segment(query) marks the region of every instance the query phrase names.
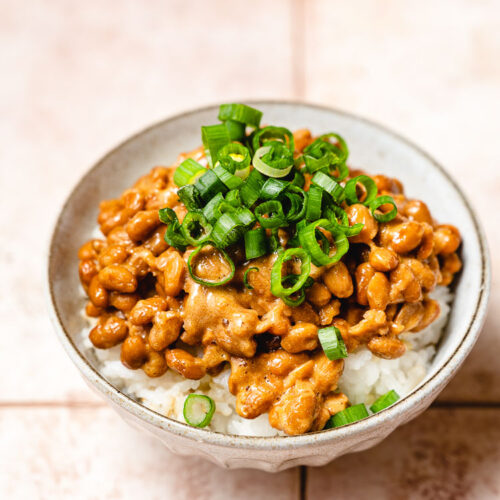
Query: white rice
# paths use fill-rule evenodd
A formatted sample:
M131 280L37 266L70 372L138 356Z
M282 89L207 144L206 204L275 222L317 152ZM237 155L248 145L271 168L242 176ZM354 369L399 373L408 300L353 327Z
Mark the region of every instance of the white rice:
M208 395L215 401L216 411L209 427L212 430L228 434L252 436L271 436L283 434L270 426L266 413L253 420L244 419L237 414L235 408L235 397L228 390L229 369L225 369L222 373L215 377L206 376L199 380L189 380L170 370L158 378L150 378L141 370L130 370L120 362L120 346L104 350L94 348L88 337L89 327L81 331L80 348L95 364L103 376L118 389L150 408L164 415L183 422L183 406L186 396L192 392ZM441 306L440 317L422 332L405 334L400 337L408 346L407 352L400 358L393 360L385 360L373 355L365 346L346 357L344 372L339 383L340 390L345 393L353 404L362 403L369 405L379 396L393 389L402 397L408 394L424 380L436 351L436 347L448 317L452 296L447 287L437 287L431 295Z

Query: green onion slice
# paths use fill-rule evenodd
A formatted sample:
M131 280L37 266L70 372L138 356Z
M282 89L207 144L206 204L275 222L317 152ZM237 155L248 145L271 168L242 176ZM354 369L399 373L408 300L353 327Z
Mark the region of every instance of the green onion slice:
M271 272L271 292L278 297L286 297L291 295L296 292L304 286L310 273L311 262L311 258L305 250L300 248L290 248L278 254L278 257L273 265ZM283 264L292 259L299 259L301 263L300 271L295 282L289 287L284 288L283 268ZM291 279L287 277L285 279L285 283Z
M321 217L322 207L322 198L323 190L319 187L311 184L308 194L308 198L306 214L306 220L313 221L318 219Z
M234 211L223 213L213 226L212 232L210 238L218 248L224 248L235 243L240 240L243 235L255 221L255 217L251 211L244 207L235 208L231 206Z
M360 420L365 418L369 416L368 412L364 404L362 403L347 408L339 412L331 417L328 423L328 427L340 427Z
M202 199L207 202L213 198L219 192L225 193L229 190L213 170L209 169L202 175L197 179L194 185L197 189Z
M217 193L205 206L203 209L203 214L210 224L214 224L218 218L223 214L219 209L220 204L224 201L224 197L221 193Z
M168 225L166 231L164 235L164 240L171 246L180 250L181 251L185 251L187 246L187 242L185 237L181 231L181 225L179 222L177 215L173 209L169 208L164 208L159 210L159 218L161 222Z
M194 184L188 184L178 189L177 194L181 202L185 205L188 210L198 210L202 206L203 202L201 195L198 189Z
M184 401L183 414L186 423L192 426L200 428L206 427L211 421L216 408L215 402L208 396L197 394L189 394Z
M396 217L397 213L397 207L394 200L391 196L384 195L376 198L371 202L369 206L371 210L373 217L379 222L387 222L392 220ZM386 213L382 213L381 211L377 211L378 208L387 204L392 205L393 209Z
M286 225L286 219L283 210L281 202L276 200L271 200L263 203L259 205L255 208L254 212L260 224L264 228L277 228ZM264 217L265 214L268 217Z
M246 129L245 124L232 120L225 120L224 123L228 131L229 137L232 140L240 141L244 140L245 136Z
M372 178L365 175L360 175L349 180L346 184L344 189L346 200L349 205L360 203L364 204L369 206L371 202L375 199L378 190L376 185ZM366 196L363 200L360 200L357 193L357 184L361 184L364 188Z
M290 182L280 179L270 178L266 180L261 189L259 197L264 200L270 200L276 198L290 186Z
M321 171L317 171L312 178L311 183L319 187L329 194L333 199L335 201L338 203L342 201L344 196L344 191L342 187L333 178Z
M254 128L258 128L263 114L262 112L244 104L233 103L229 104L222 104L219 109L219 113L218 117L220 121L232 120Z
M306 167L310 173L323 169L330 173L339 172L333 178L339 182L348 176L349 171L345 163L349 152L346 144L343 138L339 135L334 133L329 133L321 136L304 149L304 160ZM333 137L338 141L334 144L330 142L330 137Z
M385 394L381 396L370 406L370 410L374 413L376 413L390 406L401 398L395 390L391 390Z
M206 169L200 164L191 158L188 158L181 163L176 169L174 173L173 179L175 184L179 187L181 187L187 184L192 184Z
M242 204L241 200L240 191L237 189L232 189L227 193L225 197L225 201L236 208L240 207Z
M346 347L339 330L335 326L331 326L318 330L318 337L326 357L331 360L335 360L348 357L348 355Z
M205 280L199 277L193 272L192 263L193 260L206 245L211 245L211 242L204 242L199 246L189 255L187 263L188 271L192 279L196 282L202 285L207 286L220 286L225 284L232 280L234 276L235 272L235 267L234 263L227 253L223 249L219 248L217 249L223 256L230 268L230 272L223 279L219 281Z
M181 226L181 230L187 242L192 245L196 246L208 240L212 231L212 227L202 212L195 212L191 211L186 214Z
M245 249L245 255L247 260L255 259L264 255L267 254L267 236L265 230L262 228L258 228L246 232L244 235Z
M287 176L293 167L293 154L282 143L276 142L272 142L271 145L260 147L255 153L253 159L253 167L263 174L269 177L279 178Z
M231 190L239 187L243 184L243 180L239 177L233 174L227 170L218 162L213 169L213 171L217 176L221 180L225 186Z
M299 231L299 240L302 246L308 253L311 257L313 263L317 266L322 266L332 264L338 262L347 251L349 247L349 243L345 234L339 227L333 224L327 219L321 219L307 225ZM319 245L317 240L318 236L316 229L322 228L331 233L334 239L336 249L335 253L331 256L331 250L328 243L328 248Z
M309 194L299 187L295 186L293 184L288 186L287 190L281 198L282 206L285 202L283 209L286 215L286 220L289 222L296 222L302 220L305 216L308 203ZM286 201L289 200L290 206L288 207Z
M256 151L262 146L269 142L278 142L283 144L293 154L295 146L293 135L291 131L284 127L269 126L261 129L255 132L252 139L252 146L254 151Z
M257 170L253 169L250 173L246 180L246 181L240 189L240 194L242 202L245 206L250 207L258 200L260 193L261 188L265 181L265 177Z
M220 149L218 155L218 160L223 167L229 172L243 179L247 177L250 171L249 167L251 160L250 152L246 147L241 144L233 141L232 143L228 144Z
M351 237L356 235L360 233L364 226L364 223L358 223L350 226L347 214L342 208L332 203L330 203L324 210L324 216L331 222L336 225L344 232L347 237Z
M291 184L300 188L303 188L305 184L305 178L302 172L298 170L294 170L294 176L291 182Z
M244 272L243 281L244 285L247 289L252 290L253 288L248 282L248 276L249 272L255 271L259 271L259 268L257 267L250 267Z
M210 165L213 166L216 162L219 150L224 146L230 143L230 139L228 130L224 124L216 124L218 125L204 126L201 127L202 137L202 141L205 149L206 155Z

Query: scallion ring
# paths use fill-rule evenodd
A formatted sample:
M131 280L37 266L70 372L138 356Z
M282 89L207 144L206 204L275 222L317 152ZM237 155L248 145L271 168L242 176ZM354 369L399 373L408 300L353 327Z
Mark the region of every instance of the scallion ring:
M290 248L281 252L273 265L271 272L271 292L278 297L286 297L291 295L301 289L309 276L311 267L311 258L305 250L300 248ZM299 259L301 263L300 272L295 283L290 287L283 287L283 265L292 259Z
M255 208L254 213L258 220L260 224L263 228L277 228L285 225L286 221L281 202L276 200L271 200L263 203L259 205ZM267 215L267 217L263 216Z
M259 268L257 267L251 267L245 270L243 277L243 282L246 289L252 290L253 288L248 282L248 274L253 271L259 271Z
M251 160L249 149L237 142L233 142L228 144L220 149L218 155L218 160L225 169L231 173L244 180L248 175L250 171L249 167Z
M262 227L260 228L254 229L246 232L244 236L245 248L245 255L247 260L249 260L257 258L267 254L267 236L265 231Z
M293 154L281 143L273 142L272 145L264 146L258 149L255 153L253 159L253 167L263 174L269 177L279 178L284 177L290 172L293 167Z
M398 394L395 390L391 390L385 394L381 396L370 406L370 410L374 413L376 413L390 406L399 400L400 396Z
M229 190L226 186L214 171L213 169L209 169L197 179L194 185L198 191L202 199L206 202L210 201L218 192L225 193ZM183 189L190 186L185 186Z
M185 400L183 408L183 415L186 423L192 426L200 428L206 427L211 421L216 408L215 402L209 396L197 394L189 394Z
M252 143L253 150L256 151L262 146L271 141L282 143L293 154L295 148L294 137L290 130L284 127L268 126L257 131L253 134Z
M345 195L346 200L349 205L361 203L365 205L369 206L371 202L375 199L378 191L377 187L373 179L365 175L360 175L349 180L346 184L344 189ZM357 190L358 184L362 185L365 192L365 197L361 200L358 196Z
M215 165L218 157L218 153L221 148L230 143L230 139L228 130L224 124L216 124L218 125L202 126L201 128L202 140L209 163L211 166Z
M344 196L344 191L342 187L333 178L321 171L317 171L312 178L311 183L321 188L332 197L335 202L339 203L343 200Z
M397 207L394 200L391 196L384 195L376 198L370 203L369 207L371 211L374 218L379 222L388 222L392 220L396 217L397 213ZM390 211L386 213L382 213L381 211L377 211L378 208L384 205L389 205L389 203L393 207Z
M227 212L223 213L213 226L212 232L210 238L218 248L224 248L235 243L241 239L245 233L255 221L255 217L251 211L244 207L235 208L228 204L231 208L231 212Z
M258 128L263 114L262 112L245 104L235 103L229 104L222 104L219 109L218 119L222 121L232 120L254 128Z
M239 187L243 184L243 180L239 177L233 174L227 170L218 162L213 169L213 171L226 187L231 190L235 189Z
M188 158L181 163L176 169L174 173L173 179L175 184L179 187L181 187L187 184L192 184L202 173L206 171L205 167L200 164L191 158Z
M308 253L311 257L313 263L317 266L329 265L337 262L341 259L343 255L347 253L349 247L349 243L345 234L339 227L333 224L327 219L321 219L307 225L299 231L299 240L302 246ZM324 248L318 244L316 230L322 228L331 233L334 239L336 251L332 256L329 247L326 252Z
M335 360L348 357L348 355L346 347L339 330L334 325L329 327L323 328L318 330L318 337L322 348L326 356L330 360Z
M185 216L181 225L181 230L187 242L191 245L196 246L208 240L212 231L212 227L202 212L196 212L190 211Z
M340 427L363 419L369 416L368 412L364 404L361 403L356 405L349 407L339 412L332 416L328 422L326 427Z
M227 283L233 279L235 272L235 267L234 263L227 253L223 249L217 248L216 250L221 253L224 258L230 269L228 275L219 281L205 280L197 276L194 272L192 266L193 260L205 246L212 245L211 242L204 242L199 246L189 255L187 263L188 271L192 279L196 282L202 285L207 286L221 286Z

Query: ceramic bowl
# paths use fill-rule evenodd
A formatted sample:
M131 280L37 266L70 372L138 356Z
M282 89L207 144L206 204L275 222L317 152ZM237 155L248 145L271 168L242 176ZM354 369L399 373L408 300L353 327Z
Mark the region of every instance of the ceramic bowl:
M264 112L265 122L284 125L292 130L307 127L315 134L336 130L345 137L351 150L349 165L364 168L371 173L382 173L402 179L408 195L424 200L439 220L456 225L463 236L462 255L464 266L454 288L455 297L447 326L427 377L416 389L389 408L361 421L339 428L292 437L240 437L194 428L156 413L120 392L101 376L93 363L78 350L75 338L85 325L80 313L83 303L77 270L77 250L90 237L95 228L99 201L117 196L140 176L156 165L172 164L179 152L193 149L200 144L200 125L216 123L218 106L207 107L172 117L141 132L119 145L97 163L78 183L62 208L54 228L50 244L47 275L50 307L58 337L72 360L88 383L130 424L154 435L176 454L202 456L226 468L248 467L276 471L299 465L320 466L343 454L363 450L378 443L400 425L409 421L425 410L456 372L473 346L484 320L489 290L490 270L485 236L472 208L450 175L428 155L405 139L369 121L343 112L312 105L288 102L254 102L255 106Z

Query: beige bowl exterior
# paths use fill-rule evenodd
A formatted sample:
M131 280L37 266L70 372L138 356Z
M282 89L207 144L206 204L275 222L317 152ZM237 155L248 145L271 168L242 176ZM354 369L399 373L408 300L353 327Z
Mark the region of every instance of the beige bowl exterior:
M207 107L172 117L137 134L120 145L99 161L80 181L69 196L55 224L49 249L48 270L48 291L50 312L59 338L67 352L91 388L95 389L130 424L157 437L175 454L201 456L226 468L254 468L269 471L279 471L297 465L321 466L343 454L364 450L377 444L395 429L423 412L450 380L472 348L478 336L485 317L490 281L490 265L484 233L468 201L449 175L427 154L401 137L373 123L347 113L308 104L288 102L256 102L252 104L264 112L264 122L282 125L292 129L307 127L315 134L336 131L346 138L351 151L349 164L354 167L361 167L372 173L383 173L401 179L409 196L425 200L438 220L456 225L463 235L462 257L465 265L455 286L455 297L447 327L428 376L414 391L389 408L366 419L344 427L292 437L246 437L226 435L192 427L163 416L143 406L116 389L99 374L92 360L88 359L78 350L75 340L85 323L80 313L83 303L77 270L77 250L90 236L95 227L99 201L117 196L153 166L173 164L179 152L189 150L200 145L200 126L217 122L218 106Z

